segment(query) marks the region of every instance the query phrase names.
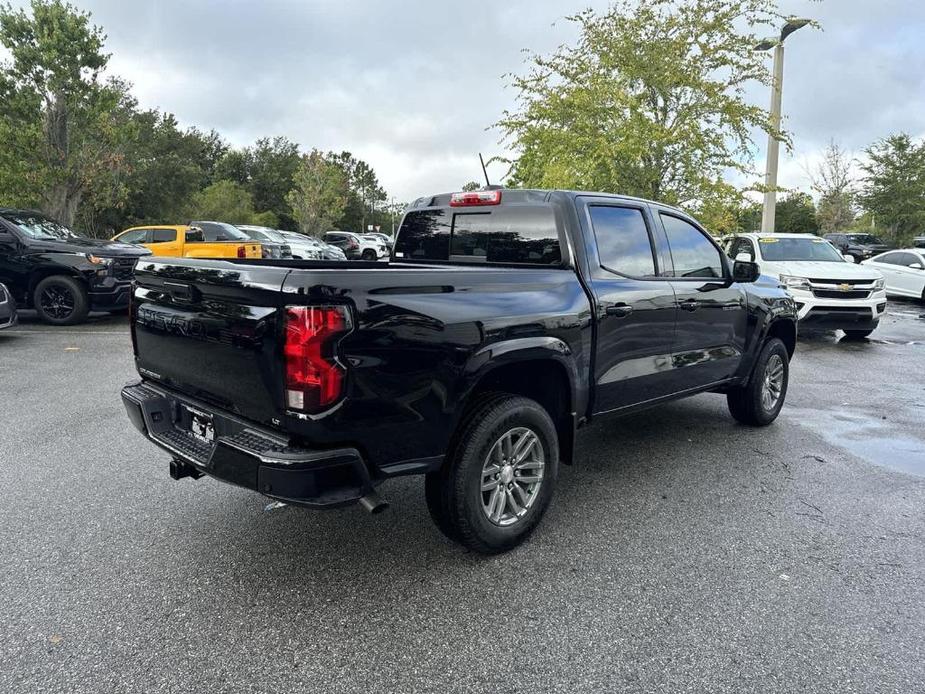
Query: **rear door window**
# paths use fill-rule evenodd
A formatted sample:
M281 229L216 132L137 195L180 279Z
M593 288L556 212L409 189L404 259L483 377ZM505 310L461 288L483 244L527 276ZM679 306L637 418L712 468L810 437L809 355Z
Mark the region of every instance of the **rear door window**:
M632 277L651 277L656 275L656 268L651 240L642 210L635 208L612 206L593 205L589 208L601 266L609 271Z
M163 243L176 241L177 230L169 229L154 229L151 233L151 238L150 243Z

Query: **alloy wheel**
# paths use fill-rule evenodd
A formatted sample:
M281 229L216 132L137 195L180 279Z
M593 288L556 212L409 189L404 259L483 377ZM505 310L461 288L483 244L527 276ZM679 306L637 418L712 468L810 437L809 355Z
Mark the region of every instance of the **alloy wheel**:
M500 526L509 526L521 520L537 500L544 476L545 462L543 447L536 433L527 427L517 427L507 431L493 444L483 464L480 489L483 510L489 521Z
M58 320L63 320L69 317L75 309L76 303L75 298L71 290L64 286L54 284L45 288L42 292L40 299L40 305L43 313L52 318Z
M783 361L779 354L772 354L767 363L765 369L761 393L761 398L762 406L766 412L771 412L776 407L782 395L784 380L784 373L785 369Z

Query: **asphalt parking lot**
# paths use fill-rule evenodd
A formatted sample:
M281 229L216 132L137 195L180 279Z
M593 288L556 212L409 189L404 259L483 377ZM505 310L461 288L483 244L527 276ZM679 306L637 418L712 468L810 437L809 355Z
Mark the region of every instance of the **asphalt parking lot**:
M289 507L267 511L264 497L210 480L170 480L165 456L130 427L119 400L119 387L134 376L125 319L105 316L77 329L46 328L26 314L19 328L0 334L0 459L3 471L0 535L0 692L762 692L925 692L925 304L896 301L871 341L848 343L828 334L800 339L787 405L775 426L757 431L734 424L721 396L705 395L630 418L598 424L582 439L577 465L562 471L557 498L532 541L506 556L486 558L465 553L442 537L429 520L419 479L392 480L381 489L392 509L376 517L354 508L319 514Z

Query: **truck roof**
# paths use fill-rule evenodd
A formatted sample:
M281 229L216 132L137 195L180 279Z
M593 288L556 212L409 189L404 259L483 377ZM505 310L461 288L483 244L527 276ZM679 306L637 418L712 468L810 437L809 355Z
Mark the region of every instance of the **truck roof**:
M686 214L680 208L664 203L630 195L604 192L562 189L508 188L497 186L488 186L480 190L502 190L502 203L535 203L548 201L553 194L561 194L572 197L583 196L605 197L614 199L654 205ZM407 209L442 206L449 205L450 197L457 191L420 197L413 201Z

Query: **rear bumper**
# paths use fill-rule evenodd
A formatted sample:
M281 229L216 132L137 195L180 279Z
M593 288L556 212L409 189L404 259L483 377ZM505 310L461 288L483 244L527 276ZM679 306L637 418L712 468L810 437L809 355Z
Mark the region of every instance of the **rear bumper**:
M274 499L313 508L331 508L354 503L374 490L365 462L356 449L312 450L291 446L277 434L199 402L181 397L161 387L143 382L122 388L122 400L130 420L147 438L181 462L206 475L259 492ZM187 422L191 411L210 417L214 430L214 442L207 442L193 437Z

